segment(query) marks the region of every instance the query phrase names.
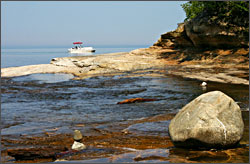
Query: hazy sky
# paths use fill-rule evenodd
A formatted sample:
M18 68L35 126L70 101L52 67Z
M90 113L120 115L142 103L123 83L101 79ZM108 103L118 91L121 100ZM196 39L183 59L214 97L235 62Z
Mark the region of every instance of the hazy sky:
M176 29L178 23L184 22L185 14L180 4L186 3L183 1L156 1L146 2L148 1L138 2L129 1L125 2L119 1L93 2L89 1L75 2L66 1L42 2L10 2L1 2L1 39L3 47L16 46L64 46L71 45L73 41L82 41L88 45L151 45L159 39L160 35L166 32L171 31Z

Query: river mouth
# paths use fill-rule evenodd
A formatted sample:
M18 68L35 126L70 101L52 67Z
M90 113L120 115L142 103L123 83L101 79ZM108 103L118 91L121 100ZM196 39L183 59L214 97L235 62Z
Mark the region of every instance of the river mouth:
M43 136L47 134L55 135L66 134L72 134L73 130L77 129L81 130L86 137L90 137L104 135L105 132L110 133L114 133L119 132L119 136L121 131L125 129L128 134L136 138L141 136L154 138L161 137L160 141L168 136L167 130L170 119L166 119L158 120L161 115L169 116L176 113L185 105L195 98L203 93L215 90L220 90L234 99L239 105L243 111L249 111L249 93L248 86L240 85L225 84L213 82L209 82L206 88L200 87L201 81L188 79L167 75L156 77L143 76L137 77L129 77L125 75L121 75L105 77L100 76L79 80L73 80L73 75L57 74L36 74L27 76L11 78L1 78L2 85L1 89L2 97L2 129L1 133L4 138L11 138L20 139L20 136L29 136L36 137ZM128 104L118 104L116 103L126 99L139 97L158 99L158 101ZM6 145L5 149L18 145L13 144L12 146ZM148 158L148 160L160 160L157 158ZM153 121L151 120L155 117L159 118ZM143 158L135 158L139 161Z

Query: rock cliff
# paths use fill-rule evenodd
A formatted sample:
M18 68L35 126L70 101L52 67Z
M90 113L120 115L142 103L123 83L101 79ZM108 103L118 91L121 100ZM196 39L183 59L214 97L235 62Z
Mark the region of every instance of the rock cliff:
M209 64L213 63L220 64L231 64L236 65L242 67L248 67L249 63L249 31L245 26L235 25L221 21L213 21L211 24L211 19L217 19L213 18L208 19L199 17L192 20L182 23L178 24L178 28L174 31L169 32L162 34L159 40L149 48L136 50L130 53L137 54L156 54L163 58L167 59L168 61L172 61L173 64L192 64L197 63Z
M205 61L210 60L210 61L222 64L243 64L248 65L249 55L249 22L248 18L237 18L231 21L222 19L217 16L209 16L204 13L189 21L182 23L178 24L178 28L174 31L169 32L162 34L159 40L150 48L167 49L173 49L178 52L172 53L167 53L161 54L162 57L173 60L176 60L180 63L187 61Z
M236 20L231 21L222 19L217 16L210 16L205 14L207 13L202 13L193 19L179 24L177 29L175 31L164 33L161 37L153 46L159 46L165 48L184 48L188 47L203 48L249 48L249 23L248 18L236 18Z

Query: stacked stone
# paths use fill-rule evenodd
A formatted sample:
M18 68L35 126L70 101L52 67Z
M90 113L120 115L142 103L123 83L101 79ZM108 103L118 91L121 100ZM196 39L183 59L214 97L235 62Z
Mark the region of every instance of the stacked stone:
M81 141L83 137L80 131L79 130L75 130L74 133L74 142L72 146L73 151L74 150L79 150L77 151L81 150L86 149L86 146L82 143L81 142Z

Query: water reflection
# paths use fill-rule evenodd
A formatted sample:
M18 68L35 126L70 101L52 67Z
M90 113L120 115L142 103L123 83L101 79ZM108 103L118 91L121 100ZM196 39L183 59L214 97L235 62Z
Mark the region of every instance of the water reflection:
M83 53L69 53L70 56L88 56L95 55L95 53L91 52L85 52Z

